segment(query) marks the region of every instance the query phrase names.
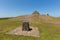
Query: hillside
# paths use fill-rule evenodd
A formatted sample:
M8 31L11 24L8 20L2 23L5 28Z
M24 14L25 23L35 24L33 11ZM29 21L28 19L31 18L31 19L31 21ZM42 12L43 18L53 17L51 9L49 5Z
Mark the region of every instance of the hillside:
M38 14L33 12L35 14L27 15L19 16L12 18L7 19L9 18L6 19L4 18L1 20L0 18L0 40L60 40L60 18L57 18L50 16ZM37 27L38 28L40 33L40 37L36 37L26 36L18 35L20 36L14 35L5 34L5 33L14 29L17 28L22 25L22 21L29 21L30 22L30 26Z
M44 15L41 15L40 13L36 11L35 10L32 14L28 15L18 16L9 20L14 21L27 21L31 23L41 23L39 24L44 23L51 23L56 24L60 24L60 19L58 18L57 18L50 16L42 14Z

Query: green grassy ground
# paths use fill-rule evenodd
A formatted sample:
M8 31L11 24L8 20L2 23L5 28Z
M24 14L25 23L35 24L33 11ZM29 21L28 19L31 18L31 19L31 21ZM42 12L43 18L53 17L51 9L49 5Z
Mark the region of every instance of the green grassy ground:
M48 23L40 24L32 24L31 22L30 26L38 27L38 28L40 32L40 37L39 38L35 37L23 36L12 35L4 34L7 32L14 29L15 28L19 26L21 26L22 22L18 21L14 21L4 20L0 20L0 40L60 40L60 24L52 24Z

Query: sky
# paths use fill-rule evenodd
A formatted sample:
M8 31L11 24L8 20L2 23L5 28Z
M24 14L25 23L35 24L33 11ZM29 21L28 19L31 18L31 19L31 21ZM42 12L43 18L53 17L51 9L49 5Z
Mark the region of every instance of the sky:
M47 14L47 12L50 16L59 17L60 17L60 0L0 0L0 18L3 17L13 17L23 15L31 14L36 10L41 14Z

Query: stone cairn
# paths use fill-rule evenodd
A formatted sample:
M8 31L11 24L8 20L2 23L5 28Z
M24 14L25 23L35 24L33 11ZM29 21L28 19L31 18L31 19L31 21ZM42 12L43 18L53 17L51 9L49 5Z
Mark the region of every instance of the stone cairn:
M32 14L36 16L39 16L41 14L37 11L34 11Z
M23 22L22 27L22 31L28 31L32 30L29 26L29 22Z

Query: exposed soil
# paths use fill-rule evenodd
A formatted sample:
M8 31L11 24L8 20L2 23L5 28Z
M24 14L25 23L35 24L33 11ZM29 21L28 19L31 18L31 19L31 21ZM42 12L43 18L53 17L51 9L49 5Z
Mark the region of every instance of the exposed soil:
M22 31L22 27L19 27L11 31L6 33L7 34L19 35L28 36L39 37L40 37L40 34L37 27L30 27L33 29L30 31Z

